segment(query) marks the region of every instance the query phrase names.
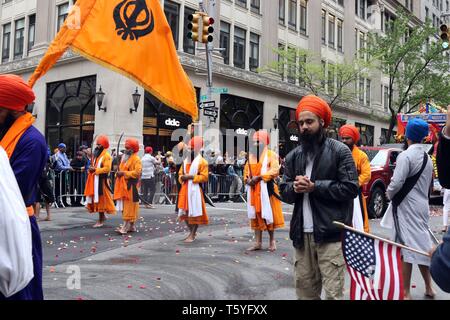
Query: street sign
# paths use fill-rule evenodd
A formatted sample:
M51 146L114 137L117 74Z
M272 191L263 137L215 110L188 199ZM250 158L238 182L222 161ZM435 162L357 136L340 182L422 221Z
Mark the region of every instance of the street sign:
M204 116L206 116L216 118L218 117L218 108L214 108L216 109L204 109L203 112Z
M202 109L211 109L215 108L215 101L208 101L200 103L199 108Z
M200 101L202 102L207 100L208 98L208 96L207 95L203 95L200 97Z
M212 90L212 93L220 94L224 94L228 93L228 88L227 88L221 87L223 88L214 88L210 89Z

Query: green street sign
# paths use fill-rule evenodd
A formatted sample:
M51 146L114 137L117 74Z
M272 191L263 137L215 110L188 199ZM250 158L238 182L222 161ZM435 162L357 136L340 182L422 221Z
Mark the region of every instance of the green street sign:
M200 101L202 102L207 100L208 98L208 96L207 95L203 95L200 97Z
M212 88L212 92L218 94L224 94L228 93L228 88L223 88L224 87L220 88Z

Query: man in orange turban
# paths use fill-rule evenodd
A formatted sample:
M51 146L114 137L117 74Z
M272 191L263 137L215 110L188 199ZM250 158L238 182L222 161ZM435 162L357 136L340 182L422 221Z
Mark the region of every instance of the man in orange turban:
M339 141L326 137L325 130L331 122L331 109L325 101L316 96L306 96L299 102L296 114L300 131L300 145L286 156L284 176L280 184L280 188L283 201L294 204L294 208L290 226L290 235L295 249L294 270L296 292L298 299L321 299L321 292L323 287L327 299L343 299L345 264L341 244L341 230L333 224L333 220L350 225L353 214L353 202L358 194L358 177L355 165L349 148Z
M21 77L14 75L0 75L0 147L5 150L19 187L28 212L31 227L32 245L32 255L34 271L34 276L25 288L8 298L14 300L43 300L42 279L42 248L39 228L34 213L33 207L37 194L38 183L48 159L47 146L44 136L33 126L35 119L30 113L26 111L26 107L36 99L32 90ZM1 247L6 244L0 244L0 252L6 252ZM0 300L7 298L0 293Z
M109 184L109 176L112 166L112 158L108 151L109 145L109 141L108 137L104 135L100 135L97 139L97 145L93 153L93 157L89 171L85 189L86 203L86 207L90 213L98 212L99 216L99 221L92 227L99 228L103 226L106 219L106 214L113 214L116 212Z
M191 243L195 240L197 231L199 225L207 225L209 221L206 209L204 197L202 189L200 185L208 182L208 163L202 156L200 152L204 145L203 139L199 136L195 136L188 142L188 149L190 153L183 163L179 171L179 179L181 186L178 198L178 216L180 221L185 221L190 231L189 236L183 241L186 243Z
M256 150L250 150L249 159L244 168L244 181L246 182L247 196L247 205L248 217L251 223L251 227L255 232L255 244L246 250L251 251L262 249L262 231L267 230L270 238L269 251L276 251L276 242L274 238L274 231L275 229L284 227L284 218L282 212L282 206L278 194L278 186L273 182L279 175L280 166L277 154L268 148L270 140L268 133L264 130L260 130L253 135L253 140Z
M370 162L367 154L359 149L356 145L360 139L360 134L357 128L352 125L344 125L339 130L339 135L343 143L348 146L352 153L358 174L359 190L359 197L355 198L353 218L353 225L356 229L367 232L370 232L366 200L362 192L362 186L370 182L371 176L371 171Z
M141 160L137 154L139 150L139 142L135 139L127 139L125 142L125 153L122 158L116 177L114 192L114 200L116 200L116 208L118 211L122 211L122 217L124 222L121 228L115 230L121 234L123 234L136 231L135 224L138 218L139 212L139 195L137 186L141 176L142 170L142 165Z

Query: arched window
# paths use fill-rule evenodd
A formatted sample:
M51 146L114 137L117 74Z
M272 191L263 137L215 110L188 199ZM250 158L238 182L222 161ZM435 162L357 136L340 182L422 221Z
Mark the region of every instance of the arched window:
M47 142L51 149L56 148L58 144L62 142L67 145L67 153L73 156L81 145L91 146L94 132L95 114L95 105L96 75L87 77L56 82L47 84L46 130Z

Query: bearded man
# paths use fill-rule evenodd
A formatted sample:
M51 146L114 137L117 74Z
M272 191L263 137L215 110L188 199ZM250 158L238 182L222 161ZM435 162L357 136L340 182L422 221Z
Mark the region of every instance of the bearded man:
M287 155L285 171L280 187L283 200L294 205L294 209L290 227L290 236L295 249L294 268L296 292L298 299L320 299L323 287L327 299L343 299L345 265L341 245L341 230L332 223L336 221L350 225L352 220L354 199L358 194L358 174L349 148L340 142L326 137L326 129L331 121L332 113L328 103L315 95L308 95L301 99L297 108L296 115L300 130L300 145Z

